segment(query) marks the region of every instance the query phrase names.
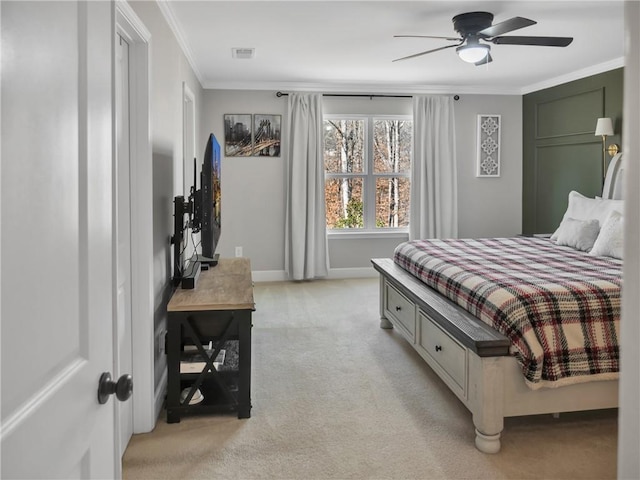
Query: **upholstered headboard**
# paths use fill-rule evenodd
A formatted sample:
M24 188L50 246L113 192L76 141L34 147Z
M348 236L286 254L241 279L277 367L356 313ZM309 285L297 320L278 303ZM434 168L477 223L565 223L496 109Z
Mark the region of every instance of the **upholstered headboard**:
M607 199L616 199L618 200L623 199L624 173L625 166L623 159L623 153L617 153L611 160L608 167L604 182L602 194L602 198Z

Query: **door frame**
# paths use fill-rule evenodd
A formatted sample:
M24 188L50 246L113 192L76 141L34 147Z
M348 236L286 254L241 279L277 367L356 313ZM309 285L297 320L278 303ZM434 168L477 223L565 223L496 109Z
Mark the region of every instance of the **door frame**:
M196 119L195 96L191 89L188 87L187 83L183 81L183 171L183 190L185 197L189 194L189 190L194 173L193 170L193 159L196 154ZM197 188L199 185L193 185Z
M130 142L131 148L130 183L133 194L131 198L131 289L132 347L133 407L133 433L143 433L152 431L163 404L163 383L167 382L164 374L157 389L155 385L154 364L158 347L154 330L153 253L152 162L150 122L150 60L151 34L129 4L123 0L115 0L113 43L118 33L126 38L130 46L130 99L131 104L130 121ZM113 73L115 77L115 53L112 60L114 64ZM113 107L115 120L115 101ZM121 420L116 418L116 424Z
M186 201L190 194L190 189L195 176L196 183L192 186L198 190L200 181L197 177L197 168L194 164L193 160L196 156L196 115L195 96L192 90L188 87L187 83L183 81L182 86L182 132L183 148L182 171L182 184L177 191L182 191ZM185 254L184 258L189 259L196 253L193 242L188 242L185 246Z
M130 106L129 85L129 43L118 31L113 47L117 61L115 67L116 76L114 97L116 106L114 117L116 126L114 134L115 141L113 169L113 210L112 214L113 230L113 304L114 320L113 324L114 358L113 377L117 378L125 374L131 374L133 362L131 328L131 237L130 233L131 223L131 186L130 182L131 162L129 135ZM117 423L115 428L116 452L122 457L133 432L133 402L115 402ZM117 472L117 478L122 477L122 472Z

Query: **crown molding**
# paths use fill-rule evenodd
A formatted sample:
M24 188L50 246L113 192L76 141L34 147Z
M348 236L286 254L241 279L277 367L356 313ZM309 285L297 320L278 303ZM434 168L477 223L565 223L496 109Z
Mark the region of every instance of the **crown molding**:
M617 68L624 67L624 57L620 57L613 60L595 65L557 77L524 87L522 89L520 93L523 95L559 85L591 76L612 70Z
M192 51L181 29L170 4L165 0L156 0L156 3L174 35L181 49L199 82L203 86L203 77L194 59Z
M331 83L310 83L300 82L296 83L282 82L249 82L223 81L221 82L209 82L203 85L204 89L225 90L264 90L283 91L335 93L350 94L404 94L408 95L417 94L458 94L521 95L520 88L486 87L467 85L456 86L446 85L412 85L390 84L353 84Z
M389 84L352 84L330 83L318 83L258 82L240 82L232 81L208 82L203 84L203 88L221 90L253 90L298 91L332 93L359 93L382 94L456 94L493 95L523 95L612 70L618 68L624 67L624 57L618 58L537 83L522 87L485 86L463 85L458 86L444 85L411 85Z

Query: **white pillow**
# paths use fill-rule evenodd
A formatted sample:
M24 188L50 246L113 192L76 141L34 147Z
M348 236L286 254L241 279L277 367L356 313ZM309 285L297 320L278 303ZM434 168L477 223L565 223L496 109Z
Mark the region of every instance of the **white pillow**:
M622 259L623 255L623 226L624 224L623 215L616 211L612 211L607 218L604 223L590 253L592 255L602 255Z
M557 244L567 246L587 252L592 249L600 231L599 221L595 219L589 220L581 220L570 218L565 218L557 231Z
M598 198L592 198L586 197L575 191L570 191L568 198L568 207L563 218L563 223L566 218L571 218L579 220L586 220L597 219L601 226L611 211L616 211L621 213L623 210L623 200L614 200ZM551 237L552 240L557 240L557 236L560 226Z

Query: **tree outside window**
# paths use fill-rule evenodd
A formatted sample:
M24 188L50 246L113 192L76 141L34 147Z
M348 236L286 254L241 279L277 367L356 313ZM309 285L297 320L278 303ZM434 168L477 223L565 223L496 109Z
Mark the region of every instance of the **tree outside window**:
M411 148L412 144L412 121L406 118L392 117L338 117L326 116L324 124L325 195L327 220L327 228L335 230L356 229L373 231L383 229L406 229L409 224Z

